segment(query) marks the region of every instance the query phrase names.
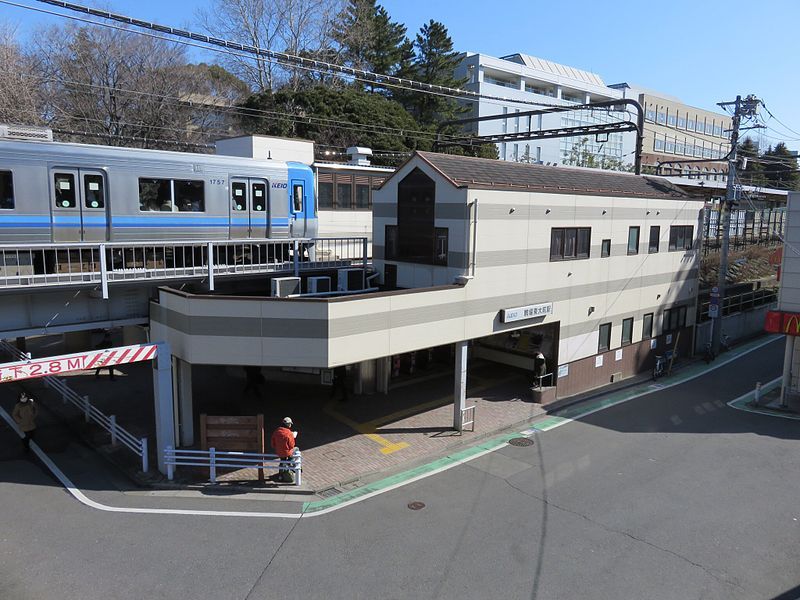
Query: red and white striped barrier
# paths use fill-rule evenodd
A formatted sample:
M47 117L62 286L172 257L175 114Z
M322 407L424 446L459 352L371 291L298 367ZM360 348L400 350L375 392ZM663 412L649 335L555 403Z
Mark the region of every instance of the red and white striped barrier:
M140 344L78 353L44 358L27 360L4 364L0 364L0 382L16 381L53 375L61 374L149 360L155 358L158 346L154 344Z

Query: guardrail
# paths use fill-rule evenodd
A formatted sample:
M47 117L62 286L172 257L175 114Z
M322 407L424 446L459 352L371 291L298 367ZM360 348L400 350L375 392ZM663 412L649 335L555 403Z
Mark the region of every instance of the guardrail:
M216 277L269 273L293 273L296 277L302 271L368 265L368 240L364 237L341 237L335 238L266 239L161 242L54 243L19 246L0 244L0 290L42 287L88 285L101 288L103 298L108 298L108 285L121 282L206 279L212 291Z
M142 472L148 472L149 468L148 441L147 437L137 438L131 433L116 423L116 415L106 415L90 403L88 396L82 396L73 390L62 380L54 376L46 376L42 378L45 385L59 392L63 403L69 402L83 413L86 423L94 422L110 434L112 445L121 444L141 458ZM0 340L0 348L18 360L30 359L30 355L21 351L5 340Z
M777 289L767 289L763 288L761 289L730 296L721 299L720 306L720 315L724 316L753 309L760 306L777 302L778 294ZM708 316L710 301L699 302L697 322L700 323L709 320Z
M169 445L164 451L164 461L167 468L167 476L170 481L174 478L175 467L182 466L194 466L208 468L210 473L209 480L213 483L217 482L217 468L272 468L290 471L295 474L295 485L300 486L302 477L302 452L296 448L291 460L285 461L276 455L272 454L226 451L219 451L212 447L207 450L177 449Z

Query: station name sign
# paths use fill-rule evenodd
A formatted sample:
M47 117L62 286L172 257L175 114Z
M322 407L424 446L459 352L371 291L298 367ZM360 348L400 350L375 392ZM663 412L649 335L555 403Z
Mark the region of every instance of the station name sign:
M553 303L548 303L538 304L506 309L501 310L501 322L508 323L532 318L548 316L553 314Z

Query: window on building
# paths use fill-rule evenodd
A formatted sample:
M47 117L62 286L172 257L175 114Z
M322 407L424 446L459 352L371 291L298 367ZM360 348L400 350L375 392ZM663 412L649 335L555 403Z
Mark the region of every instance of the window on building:
M101 209L105 207L104 184L103 176L95 174L84 174L83 181L84 203L86 208Z
M435 182L418 168L414 168L398 185L397 215L398 241L398 259L410 262L415 262L425 264L436 264L436 241L434 223Z
M657 151L663 151L665 146L665 141L661 139L655 139L654 142L654 150Z
M396 260L398 256L398 229L396 225L385 225L385 260Z
M139 186L139 193L140 211L173 211L172 194L172 184L171 180L165 179L141 178L138 180Z
M630 345L632 342L632 335L634 318L630 317L623 320L622 324L621 345Z
M0 171L0 209L15 209L15 202L13 184L13 176L11 171Z
M355 205L356 209L368 209L370 206L370 188L369 184L357 183L355 189Z
M685 150L684 155L689 156L693 156L694 152L694 145L689 143L687 143L685 147Z
M650 229L649 236L648 253L659 253L660 226L651 226Z
M677 119L676 115L672 114L669 114L667 120L667 124L670 126L675 127L677 124Z
M694 131L696 124L696 123L695 119L691 118L690 117L687 121L687 128L692 131Z
M687 121L686 117L681 117L679 116L677 120L677 126L682 129L686 129Z
M705 129L705 124L704 120L698 119L696 128L695 130L700 133L704 133Z
M718 137L722 137L723 133L723 129L721 125L715 125L714 128L714 135Z
M336 209L352 209L352 190L353 186L351 182L339 181L337 178L336 189Z
M667 118L667 117L666 113L662 112L657 112L657 117L656 119L657 123L662 124L666 124Z
M704 130L705 133L709 135L713 135L714 128L713 127L713 123L706 122Z
M174 204L179 212L204 212L205 208L204 203L204 181L182 180L174 180Z
M681 142L676 142L675 147L675 153L680 155L684 154L686 150L685 143Z
M648 313L643 316L642 329L642 339L651 339L653 332L653 313Z
M683 251L690 250L693 245L693 226L670 226L669 251Z
M60 208L75 208L77 205L76 201L75 180L74 175L69 173L54 173L55 201L56 206Z
M610 347L611 333L611 323L604 323L599 326L599 333L598 352L608 351Z
M675 149L675 143L672 141L667 140L665 144L665 151L668 153L674 153Z
M590 254L591 232L591 228L553 228L551 231L551 242L550 261L562 260L583 259L589 258Z
M334 209L334 184L331 180L330 182L318 182L318 200L320 209Z
M247 184L243 182L231 182L232 210L235 211L246 211L247 207L246 192Z
M647 109L645 116L645 119L648 121L654 122L656 118L656 111L651 109Z
M668 333L682 328L686 326L686 306L678 306L665 310L663 314L663 332Z
M601 258L609 257L611 253L611 239L603 239L601 243Z
M634 255L639 253L639 244L640 226L630 226L629 229L627 251L627 255Z

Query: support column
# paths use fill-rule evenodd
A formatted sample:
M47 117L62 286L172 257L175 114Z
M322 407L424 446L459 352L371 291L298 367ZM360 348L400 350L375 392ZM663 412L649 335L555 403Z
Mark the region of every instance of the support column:
M153 360L153 377L155 412L157 462L159 471L166 474L166 466L164 462L164 452L167 446L175 447L175 433L174 402L172 384L171 354L168 343L158 343L157 357Z
M354 393L366 395L374 394L376 390L376 379L377 369L375 360L369 360L358 363L356 370L357 374Z
M780 401L781 406L785 407L788 403L788 393L791 383L792 369L794 360L795 340L795 336L786 335L785 353L784 357L783 372Z
M463 431L463 411L466 407L467 364L468 348L468 341L462 341L455 344L455 371L453 428L457 431Z
M391 357L382 357L376 360L376 391L383 394L388 394L391 371Z
M181 446L191 446L194 442L194 421L192 379L192 365L185 361L176 358L175 361L177 383L179 432Z

